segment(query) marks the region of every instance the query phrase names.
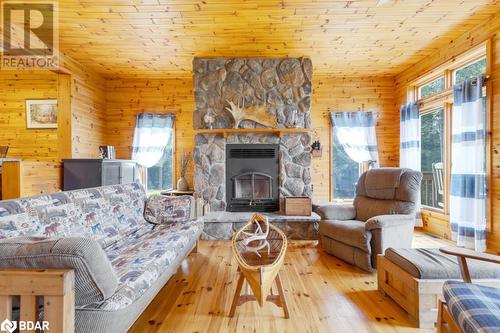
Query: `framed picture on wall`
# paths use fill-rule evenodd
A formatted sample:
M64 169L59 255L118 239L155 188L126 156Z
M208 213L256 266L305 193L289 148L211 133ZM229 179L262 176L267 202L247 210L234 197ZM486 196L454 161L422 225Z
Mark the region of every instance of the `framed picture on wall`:
M26 100L26 110L27 128L32 128L36 129L45 128L57 128L57 99L47 99L43 100Z

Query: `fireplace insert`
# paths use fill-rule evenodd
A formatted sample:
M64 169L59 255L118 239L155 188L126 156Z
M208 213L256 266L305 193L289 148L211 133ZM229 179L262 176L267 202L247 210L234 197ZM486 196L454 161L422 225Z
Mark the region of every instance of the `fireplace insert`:
M279 191L278 187L279 181L279 145L269 144L226 144L226 196L227 206L225 210L235 212L271 212L279 210Z

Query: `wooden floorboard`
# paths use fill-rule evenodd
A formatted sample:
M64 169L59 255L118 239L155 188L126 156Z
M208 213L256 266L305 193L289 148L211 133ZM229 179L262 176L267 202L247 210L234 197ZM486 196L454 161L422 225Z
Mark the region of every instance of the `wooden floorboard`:
M182 332L362 332L435 332L435 330L420 330L412 327L403 310L389 298L378 292L376 288L376 274L367 273L317 249L315 242L290 242L281 276L290 313L290 319L284 319L282 309L269 302L260 309L256 302L248 302L237 308L234 318L228 316L238 276L236 262L232 256L230 241L201 241L197 254L192 254L185 260L177 273L161 291L129 331L133 333ZM416 233L414 239L414 247L438 247L448 243L421 233Z

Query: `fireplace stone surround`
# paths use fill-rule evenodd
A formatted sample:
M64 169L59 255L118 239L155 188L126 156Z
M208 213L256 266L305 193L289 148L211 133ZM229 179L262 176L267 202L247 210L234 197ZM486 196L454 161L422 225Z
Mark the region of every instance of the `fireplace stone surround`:
M211 211L226 211L226 175L225 164L226 144L279 144L279 187L280 205L284 196L311 196L313 188L311 181L311 154L310 150L311 138L309 134L287 134L280 138L270 134L231 134L225 139L221 134L196 134L194 157L196 171L194 178L195 190L200 193L204 201L209 203Z
M234 128L236 117L230 109L231 103L240 106L244 117L246 111L252 120L246 119L238 123L239 127L251 132L223 134L206 132L196 134L193 156L195 164L194 187L213 212L226 212L226 144L273 144L279 146L279 178L278 182L280 207L285 196L311 196L313 189L311 181L311 147L312 139L309 133L290 133L279 136L269 133L254 133L250 129L261 129L267 127L258 122L260 118L265 119L275 119L273 128L311 128L310 105L311 107L312 65L310 59L304 58L195 58L193 62L193 73L195 104L196 108L193 117L193 129L217 129Z

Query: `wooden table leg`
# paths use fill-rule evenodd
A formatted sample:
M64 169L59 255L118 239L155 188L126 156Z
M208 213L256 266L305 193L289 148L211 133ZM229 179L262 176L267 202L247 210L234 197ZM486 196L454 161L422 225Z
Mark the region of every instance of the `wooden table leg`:
M277 286L280 299L282 308L283 308L284 314L284 316L287 320L289 317L289 313L285 297L281 281L279 274L278 274L275 279Z
M240 273L236 289L232 303L229 315L229 317L233 317L235 312L236 306L238 305L240 297L241 290L244 282L244 276L240 271Z

